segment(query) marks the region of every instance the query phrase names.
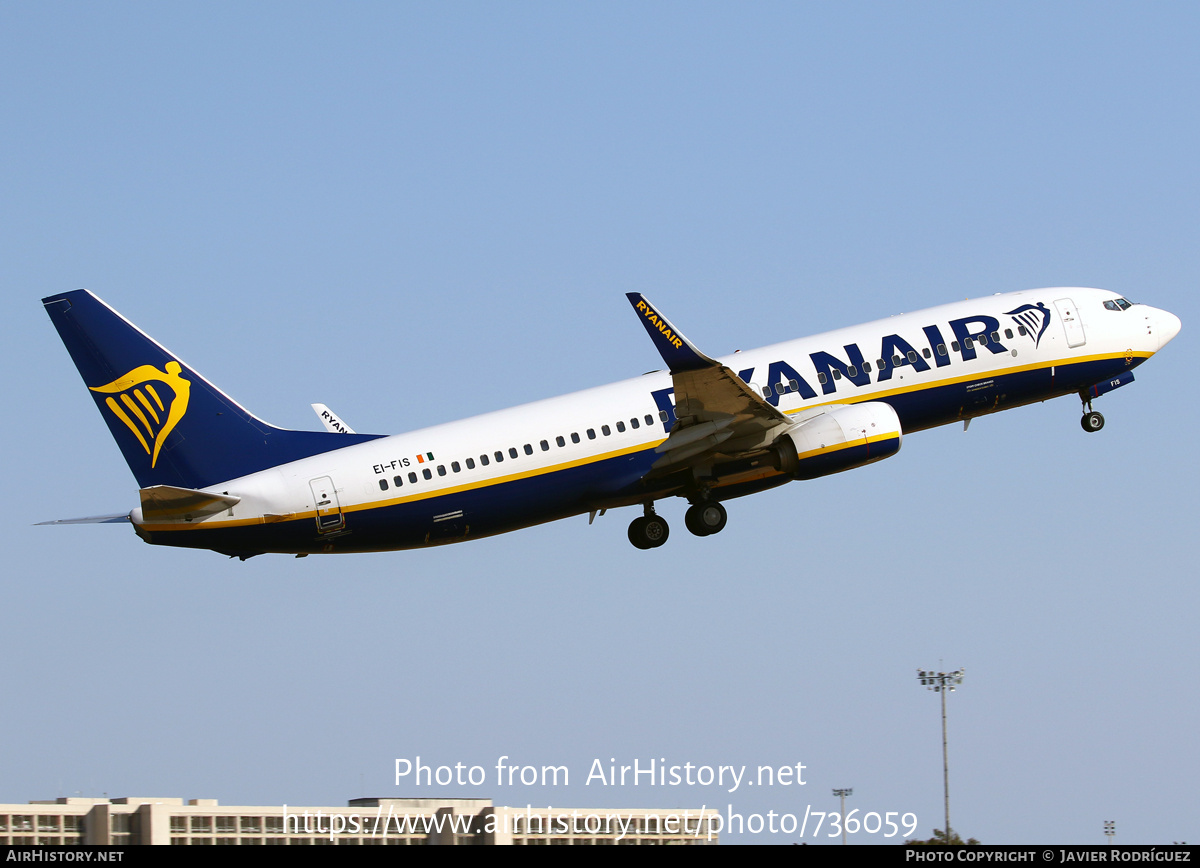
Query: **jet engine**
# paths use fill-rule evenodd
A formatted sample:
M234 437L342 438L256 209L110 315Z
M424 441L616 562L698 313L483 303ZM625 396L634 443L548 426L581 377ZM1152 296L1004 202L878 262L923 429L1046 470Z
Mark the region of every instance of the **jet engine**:
M773 447L779 461L778 469L798 479L813 479L872 463L895 454L900 448L902 437L901 425L895 410L888 404L881 402L865 402L851 405L835 405L793 427L780 437Z

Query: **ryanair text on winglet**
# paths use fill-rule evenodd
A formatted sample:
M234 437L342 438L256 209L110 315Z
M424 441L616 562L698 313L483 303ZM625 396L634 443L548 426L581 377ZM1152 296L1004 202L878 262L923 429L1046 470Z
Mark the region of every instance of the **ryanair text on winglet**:
M642 313L660 332L669 343L677 349L682 348L682 340L676 335L668 324L643 300L638 302L636 306L636 310Z

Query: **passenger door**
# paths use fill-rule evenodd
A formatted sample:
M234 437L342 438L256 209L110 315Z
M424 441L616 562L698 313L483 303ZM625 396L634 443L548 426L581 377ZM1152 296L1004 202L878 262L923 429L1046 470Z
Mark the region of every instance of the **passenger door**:
M1068 347L1073 348L1084 345L1086 341L1083 325L1079 318L1077 309L1072 300L1064 298L1054 302L1065 331Z
M310 486L314 499L316 511L316 520L318 532L323 534L341 530L345 523L336 489L330 476L324 476L310 480Z

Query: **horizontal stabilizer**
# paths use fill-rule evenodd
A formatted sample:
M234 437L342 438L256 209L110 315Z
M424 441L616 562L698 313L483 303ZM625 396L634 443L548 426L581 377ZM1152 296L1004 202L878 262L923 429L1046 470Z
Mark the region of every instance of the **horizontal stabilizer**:
M86 524L109 523L127 523L129 520L129 513L122 513L120 514L114 514L39 522L35 526L54 525L69 525Z
M147 521L160 520L192 520L229 509L240 502L240 497L163 485L140 489L143 519Z

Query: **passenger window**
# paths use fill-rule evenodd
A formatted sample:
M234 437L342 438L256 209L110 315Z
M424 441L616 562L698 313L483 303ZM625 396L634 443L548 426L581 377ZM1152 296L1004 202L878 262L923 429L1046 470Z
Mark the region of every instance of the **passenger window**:
M885 370L886 366L886 361L883 359L877 359L877 367L879 371Z
M644 418L647 426L653 426L653 416L650 414L646 414Z
M953 341L951 345L952 350L956 352L960 351L960 345L958 341Z
M473 458L467 458L466 463L467 469L475 469L475 463Z
M518 456L518 450L514 447L510 447L508 451L510 458L516 459Z
M840 380L842 375L839 369L834 368L832 371L832 375L834 380Z
M858 374L856 366L850 365L847 370L847 376L851 378L855 378Z
M496 462L499 463L503 462L504 456L502 451L497 451L493 453L493 458L494 456Z
M447 472L444 465L437 465L437 472L439 476L445 476Z
M973 349L974 344L972 338L969 337L964 340L963 345L965 349Z
M891 360L893 367L897 367L902 365L904 360L900 355L894 355Z
M411 472L408 474L409 482L413 484L418 483L418 478L416 472Z
M988 342L988 338L986 334L980 334L977 339L981 346L986 346Z
M1000 339L998 330L991 333L991 340L996 343L999 343Z
M871 363L867 362L863 362L863 369L864 373L870 373L872 369Z
M611 436L611 428L606 424L602 426L601 431L604 436Z
M818 382L821 384L827 384L827 377L825 372L818 372Z
M635 417L636 418L631 418L630 422L632 429L638 429L640 426L639 420Z
M624 421L618 421L616 424L617 431L621 433L626 432L626 427Z
M423 477L427 480L430 480L432 477L432 472L428 468L424 468L422 472Z
M461 472L461 465L457 460L451 463L451 468L453 472L457 473Z
M915 363L918 358L916 353L913 349L907 352L907 357L910 363Z
M947 356L947 351L945 343L940 343L937 348L938 355L943 357Z
M796 379L792 379L789 383L791 391L799 391L799 384Z
M563 436L560 435L556 437L556 442L557 446L561 447L565 447L565 440Z
M485 454L480 455L480 462L482 466L488 466L490 462L489 457Z
M572 434L570 435L572 443L577 444L580 442L580 435L576 432L572 432Z
M539 444L542 451L549 451L550 447L548 441L542 439Z
M1026 327L1020 325L1018 329L1018 334L1021 336L1026 336L1028 333Z
M1013 337L1013 333L1011 329L1006 329L1005 331L1005 335L1006 339L1012 339Z
M772 391L770 386L765 386L767 387L763 387L762 392L764 397L771 397Z
M589 428L586 432L588 439L592 440L596 439L596 434L594 429Z
M384 491L388 490L388 480L381 478L378 482L380 490Z
M659 417L661 422L666 423L669 417L665 410L661 410L659 413Z
M528 444L524 444L523 448L526 455L533 455L533 449L532 445L527 443Z
M402 486L403 482L403 477L400 475L396 475L393 480L394 485L398 488Z
M927 347L922 349L923 357L927 359L931 358L932 354L930 349Z

